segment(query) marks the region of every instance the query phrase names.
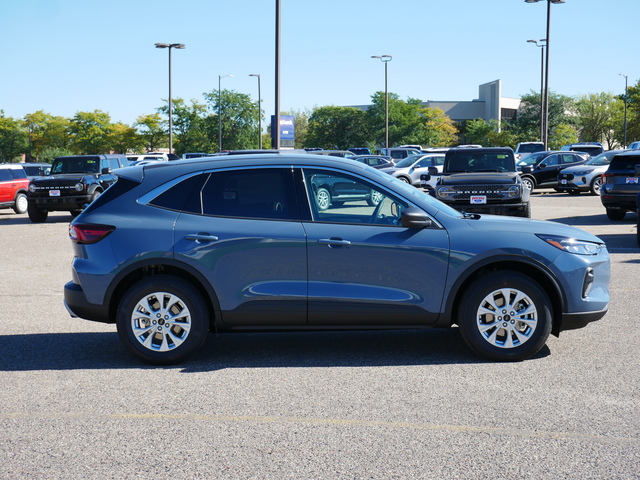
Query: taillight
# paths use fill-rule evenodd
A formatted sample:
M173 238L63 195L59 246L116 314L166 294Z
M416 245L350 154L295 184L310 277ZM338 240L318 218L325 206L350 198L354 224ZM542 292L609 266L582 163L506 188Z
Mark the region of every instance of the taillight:
M90 224L71 224L69 227L69 234L71 241L80 244L91 244L96 243L103 239L115 230L115 226Z

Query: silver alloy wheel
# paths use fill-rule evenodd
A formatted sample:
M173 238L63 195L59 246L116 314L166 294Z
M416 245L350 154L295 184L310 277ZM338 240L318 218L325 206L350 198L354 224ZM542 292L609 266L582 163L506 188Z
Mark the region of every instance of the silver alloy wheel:
M23 194L19 194L16 199L15 203L15 207L16 213L18 213L22 214L27 212L28 207L28 203L27 196Z
M329 192L323 188L319 188L316 195L317 197L317 201L318 209L322 211L327 209L331 203L331 196Z
M592 184L591 189L592 194L596 195L600 195L601 194L602 180L602 176L598 176L593 180Z
M372 201L373 205L377 205L383 200L384 196L382 193L374 190L371 193L371 203Z
M502 288L492 292L484 298L477 309L476 320L477 327L483 339L493 346L501 348L514 348L523 344L532 337L536 330L538 323L538 314L536 306L530 297L523 292L513 288Z
M192 321L191 314L185 302L175 295L165 292L153 292L138 301L131 315L131 326L133 334L140 344L151 351L164 352L173 350L181 345L187 338L190 332Z

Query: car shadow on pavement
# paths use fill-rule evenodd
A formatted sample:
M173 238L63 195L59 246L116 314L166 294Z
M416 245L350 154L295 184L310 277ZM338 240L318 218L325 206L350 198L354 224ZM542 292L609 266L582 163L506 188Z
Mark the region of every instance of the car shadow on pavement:
M165 368L179 368L186 373L222 370L232 368L247 368L362 367L488 363L472 353L465 344L456 327L451 329L326 332L312 332L211 334L200 352L182 364ZM0 336L3 354L0 358L0 371L76 370L99 369L160 368L146 365L129 355L119 341L117 333L105 332L93 333L65 333L14 335ZM534 358L541 358L551 354L546 345Z

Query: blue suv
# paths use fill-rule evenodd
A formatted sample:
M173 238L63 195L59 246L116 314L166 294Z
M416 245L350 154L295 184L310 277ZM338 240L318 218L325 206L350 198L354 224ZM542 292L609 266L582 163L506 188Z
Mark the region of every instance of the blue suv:
M359 163L312 155L263 154L213 157L118 169L118 181L84 210L69 226L73 248L72 279L64 288L65 302L72 316L115 324L121 341L135 357L150 364L165 365L184 361L202 346L209 331L367 329L449 327L455 324L471 349L487 359L512 361L525 359L540 351L550 334L581 327L604 316L609 306L610 259L605 244L598 238L579 229L551 222L459 212L396 178ZM345 201L326 203L320 189L329 182L356 193Z

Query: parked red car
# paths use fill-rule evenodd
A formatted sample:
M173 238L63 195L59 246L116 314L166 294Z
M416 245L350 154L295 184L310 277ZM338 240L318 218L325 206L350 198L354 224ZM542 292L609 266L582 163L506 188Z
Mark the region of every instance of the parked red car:
M21 214L26 213L28 204L27 199L27 195L28 187L30 182L22 166L18 164L2 164L0 167L0 209L12 208L16 213Z

